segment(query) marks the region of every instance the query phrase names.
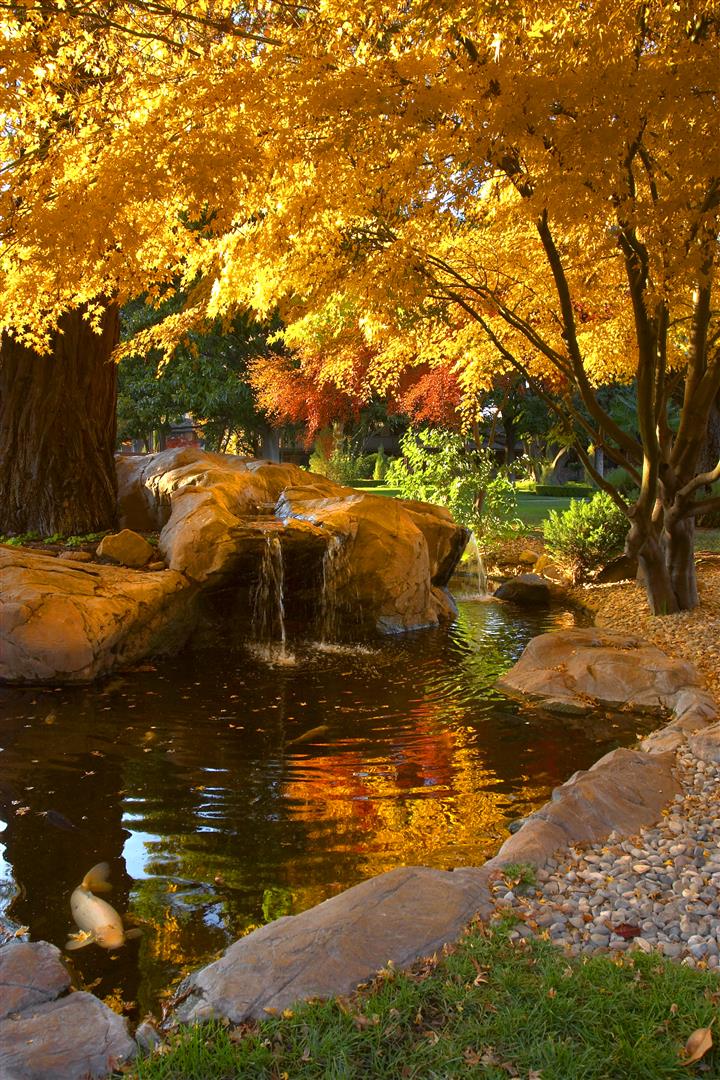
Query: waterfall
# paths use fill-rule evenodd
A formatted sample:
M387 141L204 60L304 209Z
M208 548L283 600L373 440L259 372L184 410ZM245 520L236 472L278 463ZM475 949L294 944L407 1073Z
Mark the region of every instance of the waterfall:
M278 535L267 532L261 557L257 582L252 594L252 605L251 628L253 638L261 647L268 659L276 659L281 661L287 658L284 597L284 570L282 548Z
M326 644L337 640L340 628L341 604L339 600L339 586L346 575L347 565L347 547L342 536L334 534L329 537L322 561L322 575L319 614L319 638L321 643Z
M488 595L487 588L487 576L485 566L479 548L475 534L471 532L468 544L468 548L471 552L474 559L475 569L477 577L478 597L485 597Z

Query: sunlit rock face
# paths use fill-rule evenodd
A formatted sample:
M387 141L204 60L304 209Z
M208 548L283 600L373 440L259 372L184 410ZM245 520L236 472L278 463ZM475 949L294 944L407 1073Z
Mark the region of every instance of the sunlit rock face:
M194 621L194 589L184 576L172 571L149 573L123 568L61 560L45 554L0 546L0 681L20 683L87 682L148 655L176 651L187 638Z
M159 546L168 566L203 586L253 574L263 545L276 535L289 564L297 568L305 560L307 577L313 579L315 589L332 587L339 621L352 622L354 629L394 632L431 625L453 617L455 608L445 587L467 541L467 531L455 524L446 509L421 503L386 499L347 488L291 465L281 465L183 448L155 455L121 459L118 464L121 523L130 528L162 527Z
M0 680L8 682L78 682L91 680L151 654L177 651L195 628L198 609L251 625L269 549L279 568L272 604L291 609L304 626L324 624L323 634L388 633L435 625L454 616L455 606L445 587L467 541L467 531L454 523L446 510L421 503L385 499L346 488L296 467L203 452L192 448L180 448L156 454L118 458L119 512L122 528L146 532L160 530L159 549L169 570L154 572L62 559L34 551L0 547Z

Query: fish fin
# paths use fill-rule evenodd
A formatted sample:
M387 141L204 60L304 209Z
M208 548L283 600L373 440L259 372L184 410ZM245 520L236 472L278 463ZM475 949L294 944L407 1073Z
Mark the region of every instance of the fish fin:
M65 947L66 952L80 949L95 942L95 935L91 932L89 933L82 931L77 934L70 935Z
M88 871L81 884L85 888L94 893L104 892L108 892L112 891L112 887L108 880L110 872L110 868L108 862L103 862L97 864Z
M132 928L125 931L124 935L126 942L127 940L136 939L142 937L142 930L138 928Z

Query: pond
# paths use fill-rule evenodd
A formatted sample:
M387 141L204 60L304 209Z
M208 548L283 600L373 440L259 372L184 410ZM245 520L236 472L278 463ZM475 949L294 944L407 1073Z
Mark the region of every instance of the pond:
M32 940L46 939L62 947L72 929L69 894L96 861L109 861L114 891L108 899L143 935L112 954L92 945L68 955L80 981L134 1019L159 1009L162 996L180 974L213 958L237 937L277 916L298 912L370 876L400 865L422 864L442 868L482 864L507 834L507 823L545 802L552 788L608 750L636 738L636 718L599 714L572 721L522 707L493 691L493 681L515 661L532 635L575 622L568 612L522 614L498 603L463 601L453 627L398 636L362 646L324 646L294 642L294 662L273 663L247 646L188 650L174 659L145 665L89 688L0 689L0 914L11 932L27 926Z

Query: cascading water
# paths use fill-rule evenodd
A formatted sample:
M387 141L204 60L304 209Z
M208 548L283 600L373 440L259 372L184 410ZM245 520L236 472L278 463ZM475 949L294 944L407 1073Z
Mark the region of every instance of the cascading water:
M253 592L252 603L251 631L255 645L255 651L266 659L277 662L289 662L293 659L287 654L286 637L284 595L284 569L282 548L279 537L275 534L267 533L260 561L257 583Z
M461 581L460 590L455 592L456 599L488 600L492 595L488 591L487 576L484 564L475 535L471 533L462 561L456 572L458 585Z
M322 646L337 641L340 627L341 606L339 598L339 586L346 574L347 558L347 548L343 537L339 535L331 535L323 555L321 591L319 610L319 639Z
M475 534L471 533L468 545L471 549L474 558L476 574L477 574L478 594L481 598L488 595L487 584L487 575L483 559L481 555Z

